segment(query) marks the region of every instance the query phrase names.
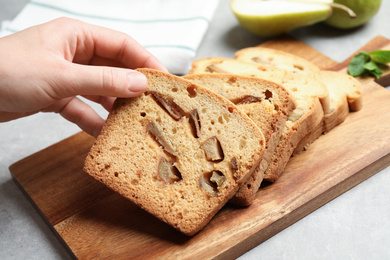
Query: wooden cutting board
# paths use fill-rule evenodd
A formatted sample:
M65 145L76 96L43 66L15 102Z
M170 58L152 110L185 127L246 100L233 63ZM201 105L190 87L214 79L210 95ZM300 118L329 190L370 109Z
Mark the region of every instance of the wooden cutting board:
M80 259L98 258L103 259L155 258L174 259L232 259L244 253L374 174L390 164L390 136L389 132L390 112L390 92L379 85L371 78L358 78L364 86L364 107L361 111L350 114L346 121L327 134L322 136L303 153L290 160L284 173L276 183L260 189L253 204L245 209L228 205L223 208L202 231L193 237L187 237L138 208L130 202L93 179L82 171L83 162L94 140L84 133L79 133L30 156L10 166L11 173L15 181L29 198L58 237L73 256ZM306 58L323 68L331 68L338 71L345 71L348 61L338 64L305 44L296 40L287 37L269 41L262 45L283 50ZM390 49L390 41L382 37L376 37L362 48L368 51L376 49Z

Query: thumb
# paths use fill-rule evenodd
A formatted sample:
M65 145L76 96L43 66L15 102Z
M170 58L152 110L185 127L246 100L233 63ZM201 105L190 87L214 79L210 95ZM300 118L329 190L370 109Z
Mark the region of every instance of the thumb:
M65 84L66 90L65 96L84 95L95 95L117 97L132 97L140 95L146 90L148 83L146 76L140 72L134 70L121 68L100 66L89 66L77 64L71 64L71 68L67 72L63 73L65 82L69 82L71 84ZM65 87L62 83L60 87Z

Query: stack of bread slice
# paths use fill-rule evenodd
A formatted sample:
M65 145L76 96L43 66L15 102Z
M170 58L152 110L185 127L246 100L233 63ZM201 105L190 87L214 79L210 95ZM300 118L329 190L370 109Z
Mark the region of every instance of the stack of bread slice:
M303 151L320 136L344 121L350 111L358 111L362 106L361 84L351 76L338 72L322 70L314 64L302 58L282 51L260 47L240 49L236 54L234 59L215 57L201 59L194 61L189 74L218 73L238 75L242 75L269 80L279 84L291 93L297 104L296 108L289 114L278 143L272 152L272 156L264 173L263 179L270 182L275 182L283 172L291 156ZM250 195L246 194L245 198L237 199L238 192L232 202L241 205L248 205L253 201L255 194ZM246 184L250 186L254 184L251 177ZM257 182L251 192L255 192L259 185Z
M192 74L184 77L184 78L209 89L226 98L236 104L238 108L248 115L251 120L259 127L265 137L266 149L261 161L259 165L251 176L235 195L231 201L239 205L248 205L253 201L263 179L265 171L268 167L276 147L282 134L287 118L296 107L296 103L291 93L280 85L273 82L256 78L227 74Z
M290 71L309 74L313 75L326 85L329 91L330 103L329 109L325 112L322 123L317 126L315 130L307 134L295 149L294 155L304 150L321 135L331 130L336 126L344 121L348 115L350 111L359 111L362 107L362 88L359 82L354 78L346 74L327 70L322 70L317 66L309 61L300 57L278 50L261 47L251 47L237 51L234 58L241 61L263 65L267 65L272 67L286 69Z
M192 68L188 75L181 77L150 69L138 69L148 77L148 90L140 96L126 99L117 99L100 134L91 149L84 163L84 169L87 173L158 218L185 234L190 236L198 233L227 202L247 206L256 199L256 194L263 180L275 182L283 172L291 156L303 151L320 136L344 121L349 112L358 110L362 107L361 86L355 79L342 73L322 70L310 62L290 54L265 48L256 47L240 50L233 59L219 57L199 59L193 62Z

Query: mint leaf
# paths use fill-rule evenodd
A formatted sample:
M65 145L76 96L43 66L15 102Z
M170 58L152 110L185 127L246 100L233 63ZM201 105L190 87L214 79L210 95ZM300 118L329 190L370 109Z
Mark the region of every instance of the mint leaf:
M385 64L390 63L390 51L386 50L376 50L374 51L366 54L370 55L371 60L377 63Z
M390 62L390 50L376 50L371 52L361 52L352 58L350 63L348 67L348 73L352 76L359 76L365 73L369 73L373 75L377 78L381 76L383 72L378 65L384 65Z
M367 70L368 72L372 74L377 78L379 78L382 74L383 72L378 66L375 62L371 61L363 65L363 68Z
M357 55L353 57L348 67L348 73L352 76L357 76L361 75L366 71L363 66L370 60L370 58L368 54L364 52L362 52Z

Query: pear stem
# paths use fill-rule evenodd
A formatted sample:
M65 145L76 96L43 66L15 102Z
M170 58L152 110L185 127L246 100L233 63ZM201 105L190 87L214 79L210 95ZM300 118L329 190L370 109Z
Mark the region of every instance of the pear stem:
M357 15L356 14L353 10L344 5L336 3L330 3L329 5L333 8L339 9L344 11L348 13L348 15L352 18L356 18Z
M332 8L338 9L343 11L347 12L350 17L352 18L356 18L357 16L356 14L353 10L346 6L338 3L326 3L318 2L312 4L324 4L328 5ZM287 1L301 3L307 3L307 1L305 0L284 0ZM265 1L279 1L277 0L262 0Z

